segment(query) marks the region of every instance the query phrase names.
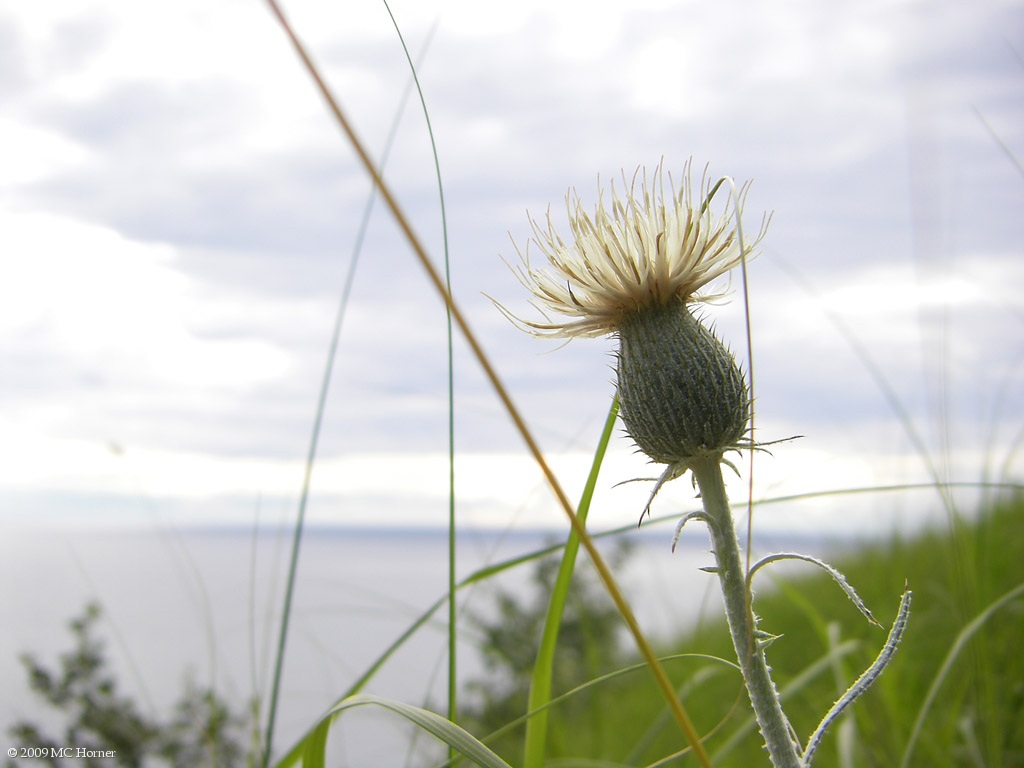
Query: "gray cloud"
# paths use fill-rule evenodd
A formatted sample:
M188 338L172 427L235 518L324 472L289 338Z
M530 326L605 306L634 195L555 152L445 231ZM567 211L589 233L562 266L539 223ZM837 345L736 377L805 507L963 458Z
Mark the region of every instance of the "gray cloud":
M525 212L563 222L562 198L570 185L593 203L598 173L604 182L663 158L677 176L686 160L754 182L746 209L748 228L775 211L764 253L751 269L759 401L768 422L824 436L861 424L891 421L890 407L822 312L802 318L789 309L867 276L884 282L878 267L916 265L921 283L954 276L983 286L1020 281L999 265L1020 255L1020 177L973 109L1020 155L1020 65L1003 39L1022 15L1019 3L980 11L948 3L925 19L912 10L860 9L839 20L816 9L789 17L756 5L745 17L687 6L627 17L621 25L594 30L592 51L539 15L512 31L469 36L441 25L421 72L443 171L455 292L545 446L576 446L599 426L611 390L612 342L573 343L556 351L510 327L482 292L527 313L527 297L503 263L530 234ZM0 29L10 86L7 114L72 140L88 157L0 195L22 209L43 210L112 228L132 242L172 246L169 268L187 279L190 308L179 320L195 344L215 353L260 343L287 362L284 369L255 382L169 381L139 363L128 374L104 361L70 361L63 352L5 339L2 346L20 372L6 381L3 402L23 404L44 393L90 404L64 428L75 435L228 456L293 457L304 453L332 315L370 186L326 112L290 117L244 76L251 59L205 77L125 73L74 99L31 71L20 26L8 20ZM443 310L386 211L377 206L361 258L325 424L323 452L436 450L444 445L447 365ZM316 50L372 151L378 154L408 74L396 45L338 40ZM913 413L929 419L919 360L931 348L909 340L905 307L882 304L885 285L867 282L862 301L878 322L849 318ZM439 204L422 115L415 101L408 106L387 175L435 261L443 256ZM456 338L457 430L464 450L515 450L519 443L461 340ZM1019 330L984 318L1022 316L1012 297L991 308L976 299L948 328L972 369L992 372ZM103 19L82 19L50 36L65 58L52 57L51 79L93 60L115 33ZM965 404L990 398L999 377L964 374L956 356L946 368ZM745 345L735 304L708 312L735 350ZM941 311L919 312L917 331L928 339L943 322ZM810 297L776 265L797 268L813 285ZM426 28L408 31L414 52ZM295 89L309 89L297 66ZM971 270L984 255L988 275Z

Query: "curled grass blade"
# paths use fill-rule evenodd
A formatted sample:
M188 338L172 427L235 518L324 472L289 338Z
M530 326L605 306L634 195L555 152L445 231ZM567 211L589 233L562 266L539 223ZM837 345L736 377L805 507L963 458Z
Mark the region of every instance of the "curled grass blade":
M360 693L398 650L423 627L428 624L435 614L448 603L450 597L446 594L433 603L402 632L339 698L339 702L352 697ZM555 553L562 549L564 545L557 544L536 550L478 569L457 584L456 591L460 591L516 567L527 564ZM595 537L600 538L616 535L632 529L632 526L625 526L619 529L603 532ZM308 733L288 754L301 752L301 744L309 738ZM279 766L294 764L282 760Z
M508 764L466 731L443 717L429 710L386 698L365 694L359 694L347 698L334 705L321 719L317 726L286 756L277 764L277 768L289 768L301 762L304 768L323 768L326 763L326 747L329 728L334 719L349 709L374 705L401 717L437 739L481 768L511 768Z

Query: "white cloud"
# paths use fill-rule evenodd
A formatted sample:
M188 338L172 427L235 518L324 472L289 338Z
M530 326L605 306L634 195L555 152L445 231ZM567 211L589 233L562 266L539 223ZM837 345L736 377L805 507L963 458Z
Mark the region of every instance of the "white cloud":
M0 327L8 343L21 345L23 354L48 354L64 357L77 367L92 368L111 375L159 379L171 387L244 386L281 376L287 368L288 355L262 339L199 339L189 327L203 322L203 308L186 277L172 268L173 251L170 247L130 242L109 229L43 214L0 214L0 249L6 256L5 279L0 286Z
M977 102L1015 148L1017 64L995 40L1021 15L1019 2L989 7L874 3L825 8L810 4L637 4L544 3L398 3L393 8L415 56L435 20L440 24L421 73L445 179L455 280L466 309L550 446L563 447L601 410L612 376L605 342L548 353L501 322L480 291L526 304L498 257L527 235L524 210L556 209L570 185L594 201L593 180L663 158L676 169L693 153L697 166L756 180L748 211L776 210L765 253L752 268L756 362L765 417L789 426L803 413L820 433L891 420L886 404L822 311L838 314L891 370L895 387L921 415L923 345L947 310L954 319L951 362L962 401L948 413L975 412L993 378L971 372L1003 370L1019 316L1019 180L968 107ZM184 2L155 8L112 2L27 4L10 14L12 86L0 110L0 355L11 368L0 394L20 465L20 488L68 477L68 487L106 488L107 440L123 443L136 473L154 493L210 494L291 493L304 449L335 299L368 184L268 11L261 4ZM394 487L438 498L436 450L443 440L445 348L441 308L386 213L377 212L358 273L325 431L323 493L365 495L390 486L387 473L404 464L411 482ZM295 2L285 8L376 154L409 74L389 20L378 6ZM456 340L463 428L479 458L468 458L460 492L479 509L510 504L488 494L501 464L512 486L527 487L534 469L504 454L515 439L465 348ZM414 100L401 129L389 177L436 260L441 256L434 178L421 116ZM876 472L839 440L828 458L807 458L830 483ZM735 349L743 348L739 304L708 311ZM773 258L795 263L819 288L811 299L771 270ZM926 137L907 127L908 95L941 93L925 104ZM910 268L914 227L932 227L917 257L932 267L921 282ZM925 176L907 155L924 140Z
M89 153L79 145L56 133L39 127L32 127L24 123L9 118L0 120L0 166L4 169L1 184L10 187L30 184L44 179L55 171L79 167L88 161Z

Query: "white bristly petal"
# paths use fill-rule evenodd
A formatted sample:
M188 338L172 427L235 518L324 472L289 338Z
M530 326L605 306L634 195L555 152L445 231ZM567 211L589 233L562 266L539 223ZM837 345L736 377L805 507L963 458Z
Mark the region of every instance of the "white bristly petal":
M525 254L517 248L521 262L515 274L533 296L533 303L545 318L545 322L526 320L502 307L503 312L524 329L541 337L594 337L614 333L625 316L651 305L662 305L677 297L687 302L712 301L722 294L698 294L705 286L753 256L763 236L764 227L751 242L741 244L738 227L743 196L716 215L709 204L710 186L702 183L698 200L693 198L688 164L685 169L682 187L678 191L671 179L667 197L661 165L657 166L649 185L646 171L639 170L628 185L629 193L623 201L610 185L611 205L607 206L601 189L593 216L585 210L579 196L571 192L565 197L572 239L568 245L556 231L549 210L545 228L531 219L533 238L528 242ZM536 269L529 259L530 244L541 250L548 264Z

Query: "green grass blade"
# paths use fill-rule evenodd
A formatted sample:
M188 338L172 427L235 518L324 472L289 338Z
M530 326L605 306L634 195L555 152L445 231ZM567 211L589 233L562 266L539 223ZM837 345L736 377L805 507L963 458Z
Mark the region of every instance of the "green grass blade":
M325 768L326 762L326 747L329 730L330 720L325 718L313 731L304 743L302 758L303 768Z
M393 642L385 650L350 687L341 698L348 698L360 692L391 657L421 628L426 625L437 611L450 601L447 594L437 600L428 608ZM458 583L455 588L457 592L512 568L529 563L558 551L563 545L553 545L478 569Z
M455 433L453 325L450 305L445 303L446 321L447 367L449 494L448 545L448 575L449 593L448 616L448 717L454 723L457 712L457 608L455 600L456 572ZM450 256L444 190L437 146L425 98L417 72L417 67L412 58L399 25L387 0L382 0L395 29L410 68L410 72L418 94L425 121L435 168L439 199L443 249L445 288L450 296L452 292Z
M345 699L334 705L321 719L317 726L284 758L276 764L276 768L291 768L301 761L304 768L324 768L326 761L326 744L329 727L334 718L350 709L367 706L376 706L399 716L446 744L450 749L462 755L481 768L511 768L508 764L465 730L432 711L390 699L366 694L360 694Z
M339 698L339 702L359 694L393 655L413 636L428 623L437 611L449 601L447 594L438 599L408 626ZM525 565L558 552L564 546L560 544L555 544L496 563L478 569L458 583L455 590L460 591L518 566ZM285 757L277 766L294 765L301 755L301 744L308 738L308 734L288 754L293 760L289 763ZM593 538L604 538L620 534L636 527L631 525L595 534Z
M597 676L551 699L539 708L529 710L521 716L504 724L501 728L486 736L483 741L488 742L536 718L539 714L597 687L622 677L646 670L649 666L645 660ZM701 653L679 653L659 657L659 663L664 664L675 661L699 659L719 664L728 669L740 670L736 663L720 657ZM690 751L690 747L676 754L684 754Z
M368 196L343 284L330 340L309 443L295 524L293 530L287 577L268 708L268 717L263 756L261 763L265 768L270 760L283 665L296 575L313 468L315 463L322 423L342 329L360 256L373 209L378 196L378 187L373 185ZM402 96L387 135L381 157L381 171L386 166L406 104L411 94L411 83ZM420 55L424 55L430 40L429 36Z
M1024 582L1005 593L991 604L962 629L950 649L934 679L917 716L900 764L900 768L906 768L909 764L923 727L924 722L936 699L941 688L959 655L969 641L985 624L997 612L1024 594Z
M543 765L547 733L548 713L546 706L551 696L554 659L558 641L559 632L580 545L580 538L573 528L569 535L553 588L531 681L527 710L539 712L527 722L524 746L524 768L539 768ZM618 399L613 398L577 511L580 522L586 522L598 477L614 427L618 412Z

